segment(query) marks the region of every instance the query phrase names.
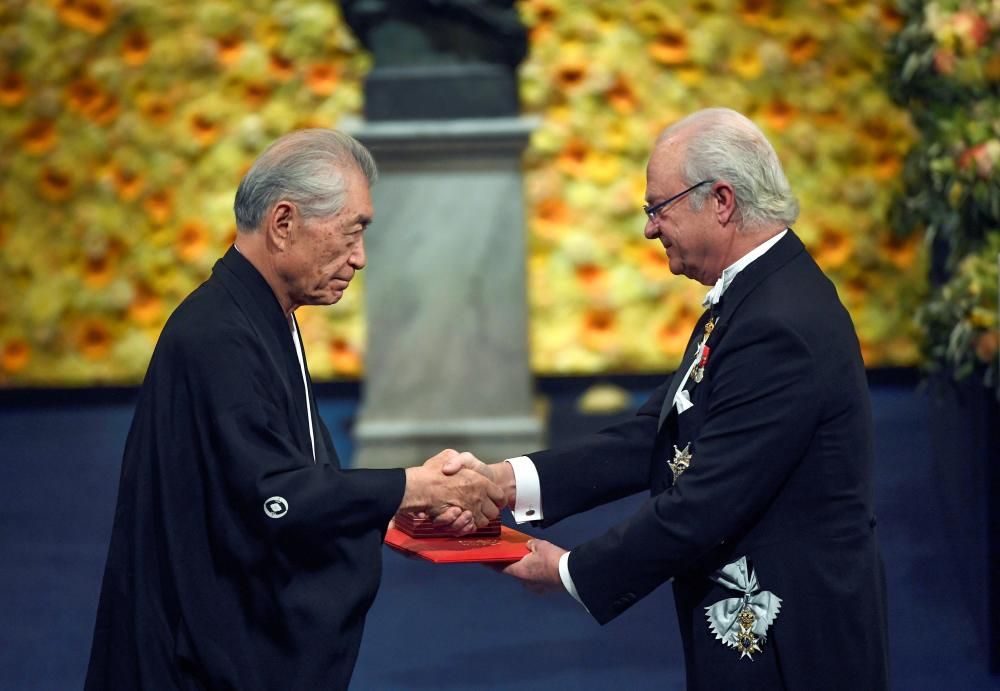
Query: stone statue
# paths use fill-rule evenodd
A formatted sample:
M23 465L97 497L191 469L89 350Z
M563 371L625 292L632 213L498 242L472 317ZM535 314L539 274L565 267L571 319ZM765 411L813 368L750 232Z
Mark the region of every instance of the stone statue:
M515 115L518 111L515 69L527 53L527 36L512 0L342 0L341 7L345 20L360 41L374 55L374 67L365 84L365 115L370 119L432 119Z

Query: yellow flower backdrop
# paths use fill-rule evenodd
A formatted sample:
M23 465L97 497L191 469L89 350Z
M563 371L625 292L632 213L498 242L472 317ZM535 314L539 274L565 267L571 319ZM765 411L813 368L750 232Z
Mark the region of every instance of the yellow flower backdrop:
M371 63L342 23L335 3L290 1L195 2L162 0L1 0L0 17L0 126L4 143L0 163L0 382L17 385L139 381L164 321L178 301L206 278L212 265L236 235L231 207L235 186L254 157L274 138L298 126L334 126L342 113L360 110L360 82ZM314 369L322 375L360 373L361 291L354 290L336 310L302 313Z
M661 248L643 239L644 168L650 144L667 124L698 108L722 104L745 113L758 122L773 141L801 203L802 214L796 230L834 281L855 319L868 365L912 364L917 358L912 319L923 281L918 239L895 240L885 217L912 134L906 115L892 105L881 81L884 45L903 22L892 2L817 0L704 0L699 2L524 0L522 13L531 30L531 55L522 70L522 93L526 108L544 114L543 125L533 138L527 161L531 235L530 284L534 368L545 373L656 370L676 364L706 289L668 274Z
M325 1L0 0L0 318L0 385L131 383L141 379L156 336L174 305L204 279L235 233L230 202L240 175L268 141L295 127L335 125L341 115L361 110L361 79L371 64L344 25L334 2ZM922 282L916 240L893 241L884 218L902 157L912 139L905 116L891 106L878 79L884 42L901 21L889 2L710 0L692 3L526 0L519 6L531 33L531 53L520 74L525 109L544 116L526 157L533 368L540 373L661 370L672 365L687 336L702 293L687 280L670 278L660 251L642 239L644 167L648 146L662 126L697 107L721 104L745 111L763 125L782 155L804 210L797 230L833 278L856 318L868 364L910 364L916 356L910 318ZM299 310L315 376L356 376L363 370L363 285L357 285L336 308Z

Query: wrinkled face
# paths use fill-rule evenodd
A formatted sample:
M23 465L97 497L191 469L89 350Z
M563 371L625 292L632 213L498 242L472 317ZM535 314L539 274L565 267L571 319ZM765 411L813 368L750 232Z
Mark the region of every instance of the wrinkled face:
M364 233L373 216L373 209L367 180L359 170L345 176L346 190L344 206L337 214L324 218L303 218L297 213L291 224L288 245L281 266L281 276L292 305L328 305L339 302L355 273L365 267Z
M671 272L676 275L684 275L707 285L714 284L724 267L720 266L719 235L711 197L705 200L700 209L696 210L691 206L690 191L659 210L653 219L647 219L644 234L648 239L660 241L665 249ZM680 175L684 142L668 141L659 144L652 154L647 169L646 200L647 206L652 206L681 193L697 181L688 182ZM702 194L712 186L707 183L696 190Z

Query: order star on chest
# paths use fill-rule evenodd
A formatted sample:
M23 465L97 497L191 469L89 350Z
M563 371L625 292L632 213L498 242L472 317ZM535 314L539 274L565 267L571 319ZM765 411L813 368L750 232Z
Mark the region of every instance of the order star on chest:
M693 459L693 455L690 450L690 441L683 449L679 449L676 445L673 446L675 454L673 459L668 462L675 483L683 472L689 467Z

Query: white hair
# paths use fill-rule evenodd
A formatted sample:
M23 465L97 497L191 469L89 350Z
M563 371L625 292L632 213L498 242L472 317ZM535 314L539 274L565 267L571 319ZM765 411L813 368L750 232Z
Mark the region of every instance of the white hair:
M259 229L267 212L277 202L283 199L293 202L305 218L322 218L334 215L343 207L346 188L345 174L354 168L364 174L370 186L377 178L377 167L369 151L353 137L334 129L300 129L273 142L254 163L239 184L234 201L234 211L238 230L242 232L254 232Z
M731 184L735 192L738 220L741 230L751 231L776 224L791 226L798 216L799 207L774 149L757 126L742 114L726 108L711 108L696 112L666 129L658 138L657 143L683 133L686 137L685 158L681 173L689 186L704 180L724 180ZM699 209L711 190L706 186L691 192L690 201L693 208Z

